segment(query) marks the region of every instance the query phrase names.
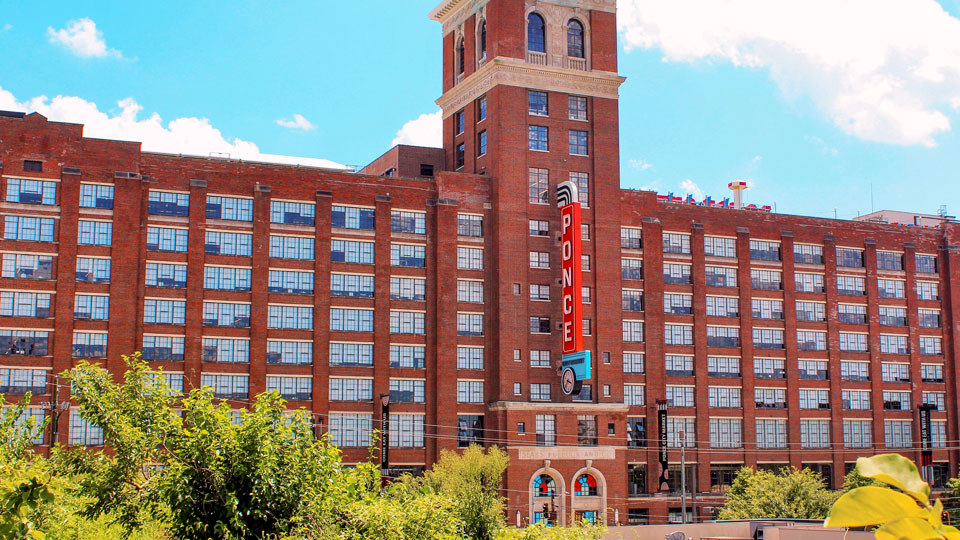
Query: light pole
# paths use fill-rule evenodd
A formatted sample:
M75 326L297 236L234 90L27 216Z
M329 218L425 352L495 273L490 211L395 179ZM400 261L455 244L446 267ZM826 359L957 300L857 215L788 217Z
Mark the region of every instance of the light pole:
M681 511L682 523L685 524L687 520L686 493L685 464L685 430L678 430L678 438L680 443L681 465L680 473L681 481Z

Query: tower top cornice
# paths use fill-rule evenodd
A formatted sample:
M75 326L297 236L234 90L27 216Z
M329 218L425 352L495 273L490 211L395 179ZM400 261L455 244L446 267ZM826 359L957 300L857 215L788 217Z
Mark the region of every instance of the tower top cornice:
M491 0L445 0L430 12L429 17L441 23L444 29L444 35L451 31L464 20L489 2ZM534 6L538 4L544 4L612 13L616 13L616 0L526 0L527 6Z

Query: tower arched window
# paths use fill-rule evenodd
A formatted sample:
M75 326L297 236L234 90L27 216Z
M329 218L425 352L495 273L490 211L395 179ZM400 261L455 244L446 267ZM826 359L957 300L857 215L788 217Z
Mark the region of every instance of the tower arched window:
M597 496L599 493L597 482L594 476L585 472L579 476L574 484L574 496Z
M545 42L545 25L543 17L536 13L531 13L528 17L528 51L542 53L546 53Z
M464 40L461 38L457 47L457 74L463 74L465 69L465 49Z
M533 487L533 497L550 497L556 494L556 486L555 481L549 474L541 474L534 480Z
M479 43L480 57L481 59L485 59L487 55L487 36L486 23L485 21L481 21L478 39Z
M584 58L585 56L584 41L584 29L582 23L572 18L568 23L567 42L567 53L569 57Z

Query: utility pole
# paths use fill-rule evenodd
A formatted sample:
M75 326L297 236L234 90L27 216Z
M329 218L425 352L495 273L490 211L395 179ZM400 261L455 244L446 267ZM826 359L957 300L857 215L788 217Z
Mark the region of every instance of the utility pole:
M69 409L69 401L57 402L58 392L60 387L58 375L53 375L54 379L52 383L48 382L48 385L52 384L53 386L51 401L41 403L41 405L47 412L50 418L50 450L57 444L58 432L58 426L60 417L63 412Z
M686 493L685 461L685 430L679 430L678 435L680 444L681 464L680 470L681 482L681 504L682 524L686 524L687 520Z

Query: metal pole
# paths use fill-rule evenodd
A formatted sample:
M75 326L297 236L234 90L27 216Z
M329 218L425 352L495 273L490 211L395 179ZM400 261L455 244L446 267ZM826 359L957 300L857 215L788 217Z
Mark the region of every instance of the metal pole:
M680 473L681 479L681 505L682 525L687 522L686 491L685 464L685 431L681 429L678 433L680 443L681 463L681 469Z

